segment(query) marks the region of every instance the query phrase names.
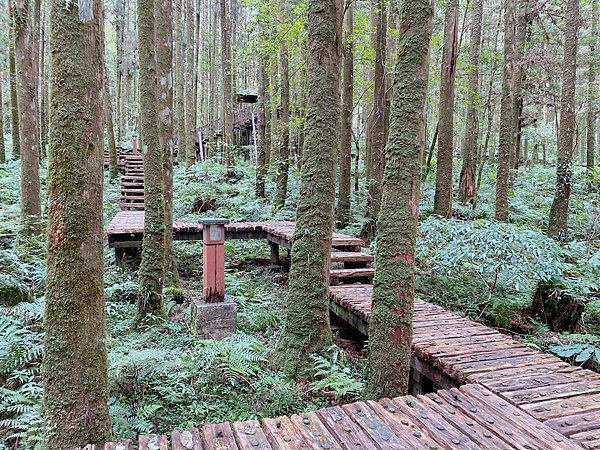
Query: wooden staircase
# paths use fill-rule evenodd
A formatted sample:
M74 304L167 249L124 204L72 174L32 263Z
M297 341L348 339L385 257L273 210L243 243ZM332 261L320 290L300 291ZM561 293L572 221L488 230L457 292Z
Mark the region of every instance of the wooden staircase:
M125 175L121 176L120 206L121 210L144 210L144 186L143 163L142 155L125 155Z
M351 252L333 251L331 255L331 263L343 263L344 269L330 269L330 284L334 286L341 284L353 284L357 283L364 284L372 284L375 269L370 266L374 259L373 255L360 252Z

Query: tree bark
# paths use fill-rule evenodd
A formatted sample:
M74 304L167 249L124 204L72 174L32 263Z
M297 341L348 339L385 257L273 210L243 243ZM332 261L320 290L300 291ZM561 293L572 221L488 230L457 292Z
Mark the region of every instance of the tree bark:
M463 203L473 203L474 193L475 171L475 165L477 148L478 120L477 107L479 103L479 63L481 43L483 8L484 0L475 0L474 6L472 11L470 53L469 61L468 94L466 119L465 140L463 151L463 163L460 176L459 189L459 201Z
M195 107L194 103L195 73L194 30L194 25L195 9L194 0L187 0L186 3L186 64L185 87L185 97L186 101L185 114L185 137L186 159L186 166L188 170L196 163L195 128Z
M367 352L368 361L365 371L366 384L363 395L365 399L377 400L383 397L393 397L407 394L410 369L414 291L416 234L418 220L421 170L425 141L425 109L428 87L430 41L433 28L434 3L429 0L402 0L401 5L401 17L399 29L403 30L395 72L391 120L390 141L386 147L386 159L382 205L378 225L375 274L373 288L369 341Z
M273 203L275 208L283 208L286 200L290 157L289 134L290 100L289 69L289 60L287 40L283 36L280 46L280 75L281 97L280 135L279 146L279 152L277 156L277 165L276 190ZM285 0L279 0L279 22L281 27L284 27L286 18L285 5Z
M337 221L342 228L348 225L350 219L351 195L351 168L353 107L354 67L354 47L353 43L354 13L354 4L350 3L345 13L343 74L342 87L343 91L342 96L343 102L341 119L339 191L337 209Z
M505 13L504 30L504 71L502 89L499 135L496 190L495 211L495 219L501 222L509 222L508 202L509 184L510 154L514 149L513 128L514 70L515 25L516 0L505 0L504 5Z
M40 64L40 75L39 79L40 89L40 106L39 110L40 132L40 154L44 160L47 156L46 148L48 139L47 131L46 96L47 89L45 75L45 63L46 41L46 7L45 4L41 21L41 41Z
M332 343L332 335L329 323L329 278L331 245L333 226L333 210L335 199L335 169L337 158L338 123L340 115L340 76L342 43L341 30L343 11L343 0L308 0L308 63L307 68L308 86L307 131L296 221L291 255L292 261L289 280L289 291L284 328L274 354L273 365L282 369L286 376L301 379L310 379L314 374L312 354L326 356Z
M77 3L57 0L51 2L50 44L52 74L50 111L53 118L49 132L48 200L49 208L44 353L42 372L43 378L46 449L75 448L90 444L102 449L105 442L112 440L112 429L108 406L109 397L103 280L103 131L101 91L103 75L104 20L101 0L78 3L86 9L79 9Z
M525 53L526 38L529 19L529 4L530 0L519 0L519 11L517 20L515 44L515 62L514 67L515 73L514 78L513 121L513 130L514 148L510 156L509 168L513 171L510 177L510 189L514 190L514 180L518 169L522 161L521 148L522 122L521 118L523 109L523 95L522 88L524 80L524 73L523 60Z
M139 282L138 307L133 326L138 328L147 322L152 322L158 319L166 319L167 315L162 300L164 278L165 242L165 205L163 197L164 191L162 166L163 162L159 136L156 94L156 82L155 39L154 0L138 0L137 9L138 42L139 54L139 100L141 141L143 154L144 178L144 230L142 252L142 259L138 273Z
M568 228L568 209L571 185L573 147L575 128L575 97L579 19L579 0L568 0L566 8L566 23L564 31L564 49L560 117L559 137L557 153L557 175L555 196L550 210L548 228L548 236L561 240L566 240Z
M2 92L2 88L3 80L2 71L0 71L0 164L4 164L6 161L6 152L5 148L4 129L4 117Z
M265 198L266 152L265 146L266 136L266 119L265 108L266 86L268 77L267 72L268 55L263 47L265 39L261 38L261 53L258 71L258 97L257 112L258 132L256 172L256 181L255 196L261 198ZM264 33L263 28L260 33Z
M32 56L32 39L30 0L16 0L14 6L15 44L17 83L18 99L20 116L19 125L19 134L21 141L21 213L22 227L21 232L24 236L37 235L41 232L41 203L39 169L39 148L37 122L37 98L34 81L34 66Z
M592 34L590 46L588 78L587 105L587 120L586 153L586 167L589 173L591 168L595 166L595 147L596 145L595 138L598 107L596 97L596 68L597 64L596 57L596 48L598 37L598 17L600 13L598 10L597 0L592 0Z
M104 84L103 101L103 109L106 120L106 130L108 141L109 165L109 175L111 179L116 179L118 176L118 162L114 132L112 113L112 104L110 92L110 85L108 75L108 70L106 66L106 56L105 51L103 51L104 65L104 73L103 80Z
M221 55L223 101L222 108L222 125L223 141L227 158L227 165L231 166L231 156L233 141L233 115L232 92L232 74L231 51L231 32L232 28L229 4L229 0L219 0L221 9Z
M173 41L172 0L155 0L154 5L156 14L155 33L156 41L157 89L157 101L159 121L159 135L162 152L162 163L165 210L164 214L165 230L165 286L177 286L179 282L179 277L176 258L173 245L173 160L174 156L173 123Z
M184 75L184 60L183 45L184 41L183 32L182 14L184 9L183 4L184 0L175 0L175 18L174 22L175 26L176 63L176 70L174 87L175 91L177 127L178 134L177 139L178 153L177 160L181 162L186 162L185 118L185 101L184 88L185 84Z
M453 154L454 124L453 120L454 114L455 82L458 51L457 46L458 40L459 0L449 0L446 6L445 15L444 38L441 73L439 114L439 125L436 178L434 201L434 214L447 218L452 216L453 191L452 180Z
M15 18L13 12L12 0L8 2L10 20L9 18L9 65L10 83L11 105L11 124L12 146L12 151L11 153L13 158L20 158L20 152L19 112L18 103L16 69L15 52L14 27Z

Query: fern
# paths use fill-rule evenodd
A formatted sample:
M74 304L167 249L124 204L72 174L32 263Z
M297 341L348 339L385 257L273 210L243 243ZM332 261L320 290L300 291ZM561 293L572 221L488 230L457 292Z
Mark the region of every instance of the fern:
M322 391L333 396L337 400L341 398L350 401L357 399L364 388L364 382L357 380L352 373L351 368L344 364L341 352L333 345L329 350L334 350L331 360L321 356L313 355L312 357L314 364L316 382L313 383L309 391Z

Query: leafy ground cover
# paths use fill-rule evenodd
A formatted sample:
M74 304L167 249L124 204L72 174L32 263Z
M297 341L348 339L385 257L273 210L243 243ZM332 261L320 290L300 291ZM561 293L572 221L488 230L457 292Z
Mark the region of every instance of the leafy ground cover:
M268 246L259 240L226 242L226 289L239 305L239 334L221 342L193 340L189 331L189 297L201 290L202 242L177 242L176 249L181 279L181 291L166 291L165 298L170 320L140 333L131 331L130 322L134 314L137 284L135 259L124 270L114 265L114 252L105 245L105 292L111 390L110 404L115 437L133 437L138 433L162 432L214 422L242 420L295 413L357 399L362 389L363 352L337 350L332 361L317 358L318 377L309 384L287 380L268 364L285 312L287 272L268 265ZM419 227L417 293L422 298L476 320L501 327L535 348L554 352L576 364L596 364L600 355L600 303L597 284L600 276L598 174L593 179L576 169L570 221L572 240L563 246L545 237L546 218L553 192L554 176L552 167L537 166L518 172L510 201L512 224L499 224L493 221L493 170L485 170L478 207L457 205L454 219L444 220L432 216L433 180L425 181L421 203L422 219ZM40 448L43 431L42 392L40 366L42 357L45 262L45 238L18 240L19 184L19 163L10 162L0 168L0 410L0 448ZM293 220L297 198L298 174L293 168L286 207L274 211L269 201L254 198L254 172L251 164L241 161L231 169L211 160L187 173L180 167L175 168L175 220L196 221L199 217L224 216L234 221ZM521 313L540 284L555 286L557 292L568 292L586 303L583 327L575 334L551 333L548 327ZM357 237L369 220L363 179L353 198L354 223L343 231ZM107 225L118 210L119 184L106 178L104 197L104 220ZM267 183L268 198L275 192L271 177ZM336 340L341 348L347 349L345 340Z

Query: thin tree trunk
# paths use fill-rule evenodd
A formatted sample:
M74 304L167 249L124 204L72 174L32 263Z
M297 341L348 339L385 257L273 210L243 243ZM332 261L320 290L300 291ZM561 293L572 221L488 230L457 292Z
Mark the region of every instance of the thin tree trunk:
M339 191L337 209L337 221L342 228L348 225L350 220L351 192L351 175L352 131L353 96L354 80L353 74L354 70L354 47L353 43L354 13L354 6L351 2L345 13L343 61L342 100L343 98L341 122L340 150L340 162Z
M414 291L416 235L419 210L422 157L425 145L425 121L424 112L427 98L428 86L430 40L433 28L434 3L429 0L403 0L401 4L401 19L399 29L403 30L395 74L390 136L390 141L386 147L386 159L382 205L378 223L375 276L373 285L372 306L365 373L366 384L363 395L365 399L377 400L383 397L393 398L407 393L410 369Z
M115 4L115 24L117 55L116 75L117 81L117 103L116 112L117 116L116 120L117 126L117 143L120 147L122 144L123 116L123 100L121 96L122 92L123 76L123 61L124 51L123 47L124 39L124 18L126 5L125 4L125 0L118 0Z
M568 0L566 8L566 23L564 33L564 50L559 137L557 155L557 176L555 196L550 210L548 226L548 236L561 240L566 239L568 228L568 209L571 186L573 145L575 130L575 100L577 57L579 18L579 0Z
M597 119L596 115L598 111L596 99L596 48L598 37L598 17L600 13L598 10L597 0L592 0L592 34L590 46L590 53L589 58L590 62L588 74L587 109L587 125L586 148L586 167L589 173L591 168L595 166L595 148L596 144L595 140L596 126Z
M34 68L32 56L32 37L30 4L29 0L17 0L14 5L15 45L18 100L20 113L19 132L21 143L21 208L22 232L23 236L38 235L41 231L41 203L39 169L39 148L37 122L37 97L34 82Z
M257 107L258 125L257 159L256 164L256 184L255 193L256 197L265 198L265 187L266 163L265 158L266 154L265 143L266 138L265 134L266 120L265 108L266 86L268 76L267 71L268 56L263 47L265 41L261 39L261 51L265 54L261 54L258 72L258 103ZM261 29L261 34L265 31Z
M231 32L232 28L229 4L229 0L219 0L221 9L221 46L222 88L223 94L222 115L223 141L227 157L227 165L231 167L232 161L231 157L233 141L233 116L232 93L232 73L231 50Z
M185 130L186 166L188 170L196 163L195 128L196 128L195 117L195 107L194 103L195 97L194 93L195 85L195 76L196 72L195 65L194 38L194 27L195 9L194 0L187 0L186 5L186 55L185 96L186 101L185 112Z
M46 159L47 155L46 149L47 143L47 126L46 103L46 93L47 89L45 77L45 61L46 39L46 6L44 5L43 13L41 21L41 41L40 64L40 75L39 79L40 91L40 106L39 110L40 134L40 153L42 159Z
M279 152L277 159L277 166L276 189L273 203L276 208L283 208L286 201L290 154L289 135L290 97L289 72L289 63L288 46L287 41L284 36L281 41L280 48L280 66L281 106L280 129ZM285 0L279 0L279 23L282 28L285 24Z
M521 118L523 107L523 95L522 88L524 80L524 75L523 60L525 53L526 37L529 19L529 0L519 0L519 10L516 29L515 48L515 62L514 66L515 70L513 109L513 128L514 148L510 156L509 169L513 171L510 177L510 190L514 190L514 180L516 176L516 172L521 164L521 136L522 122Z
M3 77L2 71L0 71L0 164L4 164L6 161L5 140L4 139L4 117L2 91Z
M434 201L434 214L447 218L452 216L453 185L452 180L454 125L454 108L456 67L458 50L457 45L458 40L459 0L449 0L446 6L444 30L444 48L442 59L439 116L439 127L435 192Z
M53 81L50 107L52 120L49 136L48 205L47 274L45 296L43 381L45 426L45 449L70 449L92 444L101 449L106 441L112 441L112 428L109 413L109 391L103 279L104 268L103 251L103 133L101 92L103 71L104 23L102 2L98 0L82 3L88 7L80 10L76 1L67 5L66 0L55 0L50 3L50 50Z
M459 201L463 203L473 203L474 194L475 166L477 146L476 146L478 130L478 117L476 109L479 102L479 62L481 42L483 10L484 0L475 0L471 23L471 35L469 64L470 68L468 81L469 87L466 119L465 142L463 149L463 163L460 176L459 189Z
M118 163L115 140L112 113L112 104L110 93L110 86L106 64L106 60L104 60L104 90L103 95L104 111L104 115L106 119L106 130L108 141L109 165L109 175L111 179L116 179L118 176ZM105 53L102 55L106 58Z
M150 314L150 321L167 318L167 316L162 300L164 278L165 242L165 210L163 176L163 163L157 117L156 82L155 39L154 0L137 0L137 14L139 65L139 85L140 135L142 144L144 173L144 229L142 251L142 259L138 273L139 282L138 305L137 313L133 324L135 329L146 323Z
M373 143L372 134L373 116L374 118L373 109L367 118L365 128L366 128L365 143L365 177L367 181L367 187L371 183L372 175L372 147ZM370 41L370 46L375 52L377 47L377 38L378 16L377 12L378 0L370 0L369 5L370 20L369 27L370 31L369 35ZM367 80L370 81L374 80L375 76L375 68L376 62L369 69L367 75ZM373 93L371 90L369 97L371 97Z
M504 5L505 13L504 30L504 73L503 77L498 152L497 179L496 186L495 219L501 222L509 222L508 202L509 184L510 154L514 149L513 128L514 70L515 25L516 0L505 0Z
M185 85L184 72L184 60L183 45L184 41L182 17L184 8L183 5L184 0L175 0L175 18L174 22L175 26L176 63L176 70L174 88L175 88L176 114L178 129L177 144L178 148L177 159L181 162L186 162L185 115L185 100L184 89Z
M13 12L13 1L8 1L9 17L9 66L10 82L11 104L11 122L12 144L12 158L19 158L21 153L20 151L19 112L18 104L17 83L15 53L14 26L15 19Z
M341 31L343 12L343 0L308 0L308 94L307 135L293 243L285 324L273 358L273 366L280 368L287 377L307 379L314 377L314 355L327 356L332 343L332 335L329 323L329 276L335 197L338 127L340 115L340 75L342 46Z
M216 7L216 0L212 1L213 9L211 27L210 65L210 78L209 87L210 93L208 118L209 122L208 130L209 154L217 154L217 147L214 135L215 131L214 127L216 119L215 113L217 110L216 83L216 40L217 28L216 24L217 20Z

